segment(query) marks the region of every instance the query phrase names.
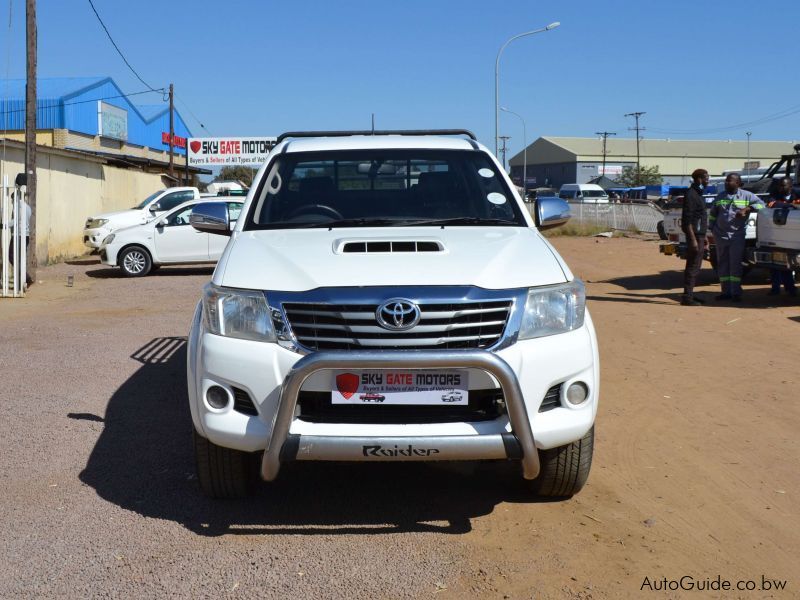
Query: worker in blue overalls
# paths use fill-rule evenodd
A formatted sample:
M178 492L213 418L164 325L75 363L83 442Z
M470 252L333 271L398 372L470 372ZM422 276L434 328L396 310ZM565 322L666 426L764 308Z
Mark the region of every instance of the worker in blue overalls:
M709 215L709 224L716 242L717 268L723 294L717 296L717 300L730 300L734 302L741 302L742 288L741 284L745 246L745 239L747 223L750 213L765 207L755 194L741 189L741 176L736 173L730 173L725 180L725 190L716 196Z

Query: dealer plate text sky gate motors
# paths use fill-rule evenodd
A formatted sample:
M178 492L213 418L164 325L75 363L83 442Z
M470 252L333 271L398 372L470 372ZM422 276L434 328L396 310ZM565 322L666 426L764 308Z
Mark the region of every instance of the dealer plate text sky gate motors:
M190 166L233 166L237 165L258 166L266 162L269 152L276 143L276 137L216 137L212 138L189 138L188 145L188 161Z

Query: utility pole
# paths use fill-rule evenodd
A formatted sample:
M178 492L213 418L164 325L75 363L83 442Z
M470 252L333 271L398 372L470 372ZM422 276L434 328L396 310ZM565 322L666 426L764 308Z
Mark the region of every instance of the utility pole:
M169 173L170 177L174 177L174 98L174 87L172 83L170 83L169 90L169 164ZM188 148L187 150L187 158L188 156Z
M29 248L26 267L27 275L33 282L36 278L37 257L36 224L36 193L37 189L36 168L36 153L37 89L37 41L36 0L26 0L26 92L25 125L25 165L27 198L26 200L31 212L29 228ZM20 289L27 283L21 282Z
M511 139L510 136L499 136L499 139L502 140L501 155L502 153L503 165L504 171L507 170L506 165L506 144L507 140Z
M640 181L640 131L645 129L639 126L639 120L642 115L647 114L644 112L634 112L623 115L626 117L633 116L636 124L634 128L628 128L630 131L635 129L636 133L637 163L636 177L635 181L637 186L639 185Z
M604 176L606 175L605 171L606 163L606 148L607 140L608 136L613 136L617 134L614 132L602 131L604 132L596 132L595 131L596 135L602 136L603 140L603 145L602 154L603 158L602 165L602 171L601 175Z

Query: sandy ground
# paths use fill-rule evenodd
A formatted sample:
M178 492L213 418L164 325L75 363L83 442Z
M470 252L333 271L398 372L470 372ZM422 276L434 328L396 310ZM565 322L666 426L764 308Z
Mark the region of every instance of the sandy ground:
M593 470L585 490L569 501L533 502L525 496L514 471L490 465L298 465L285 469L278 484L243 502L213 502L200 496L194 476L184 378L185 337L193 306L210 269L166 268L144 280L129 280L89 259L42 269L28 299L0 301L0 597L156 597L487 598L800 597L800 521L797 508L800 485L799 406L800 302L767 297L763 275L754 276L741 306L679 307L681 262L658 254L656 242L638 239L555 238L554 243L586 285L601 344L603 379ZM650 591L687 575L695 581L754 581L755 591ZM785 591L763 590L763 580L787 580ZM717 289L706 284L701 288L710 298ZM68 274L75 277L74 287L64 285Z

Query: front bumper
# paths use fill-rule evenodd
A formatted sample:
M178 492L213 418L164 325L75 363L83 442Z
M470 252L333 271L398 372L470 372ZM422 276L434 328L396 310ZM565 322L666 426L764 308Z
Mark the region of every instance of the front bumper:
M263 479L270 481L276 478L280 468L281 459L295 412L298 395L304 382L317 371L346 368L356 365L365 369L397 369L470 368L479 369L494 376L503 390L513 437L500 434L461 436L396 436L372 437L297 436L292 444L298 448L293 454L300 459L333 460L369 460L377 456L384 459L395 458L449 460L468 460L492 458L511 458L505 446L520 447L514 454L521 454L525 479L533 479L539 474L539 460L524 400L516 376L508 364L494 353L479 351L444 351L318 352L304 357L295 364L283 383L271 437L263 458L261 472Z
M565 334L517 342L501 350L421 351L318 352L303 356L271 343L261 343L212 335L203 330L198 306L189 340L187 375L191 413L196 430L215 444L249 452L264 451L262 477L273 480L284 460L444 460L521 459L525 477L534 478L539 470L537 449L555 448L580 439L593 425L599 396L599 363L595 333L587 310L585 327ZM470 389L501 388L507 412L496 419L481 422L355 423L312 422L295 416L299 391L330 391L330 369L400 368L408 369L453 368L469 369ZM233 396L236 388L250 395L258 415L243 414L230 405L223 409L212 409L204 398L211 385L223 386ZM563 396L570 383L583 380L589 387L589 398L579 406L571 406ZM538 412L548 390L561 383L563 394L559 406L545 412Z
M750 250L748 254L749 261L756 265L773 269L784 270L794 270L800 268L800 253L795 250L787 250L758 248Z
M88 228L83 230L83 241L85 246L94 249L100 249L105 238L113 232L109 229L104 227L99 228Z

